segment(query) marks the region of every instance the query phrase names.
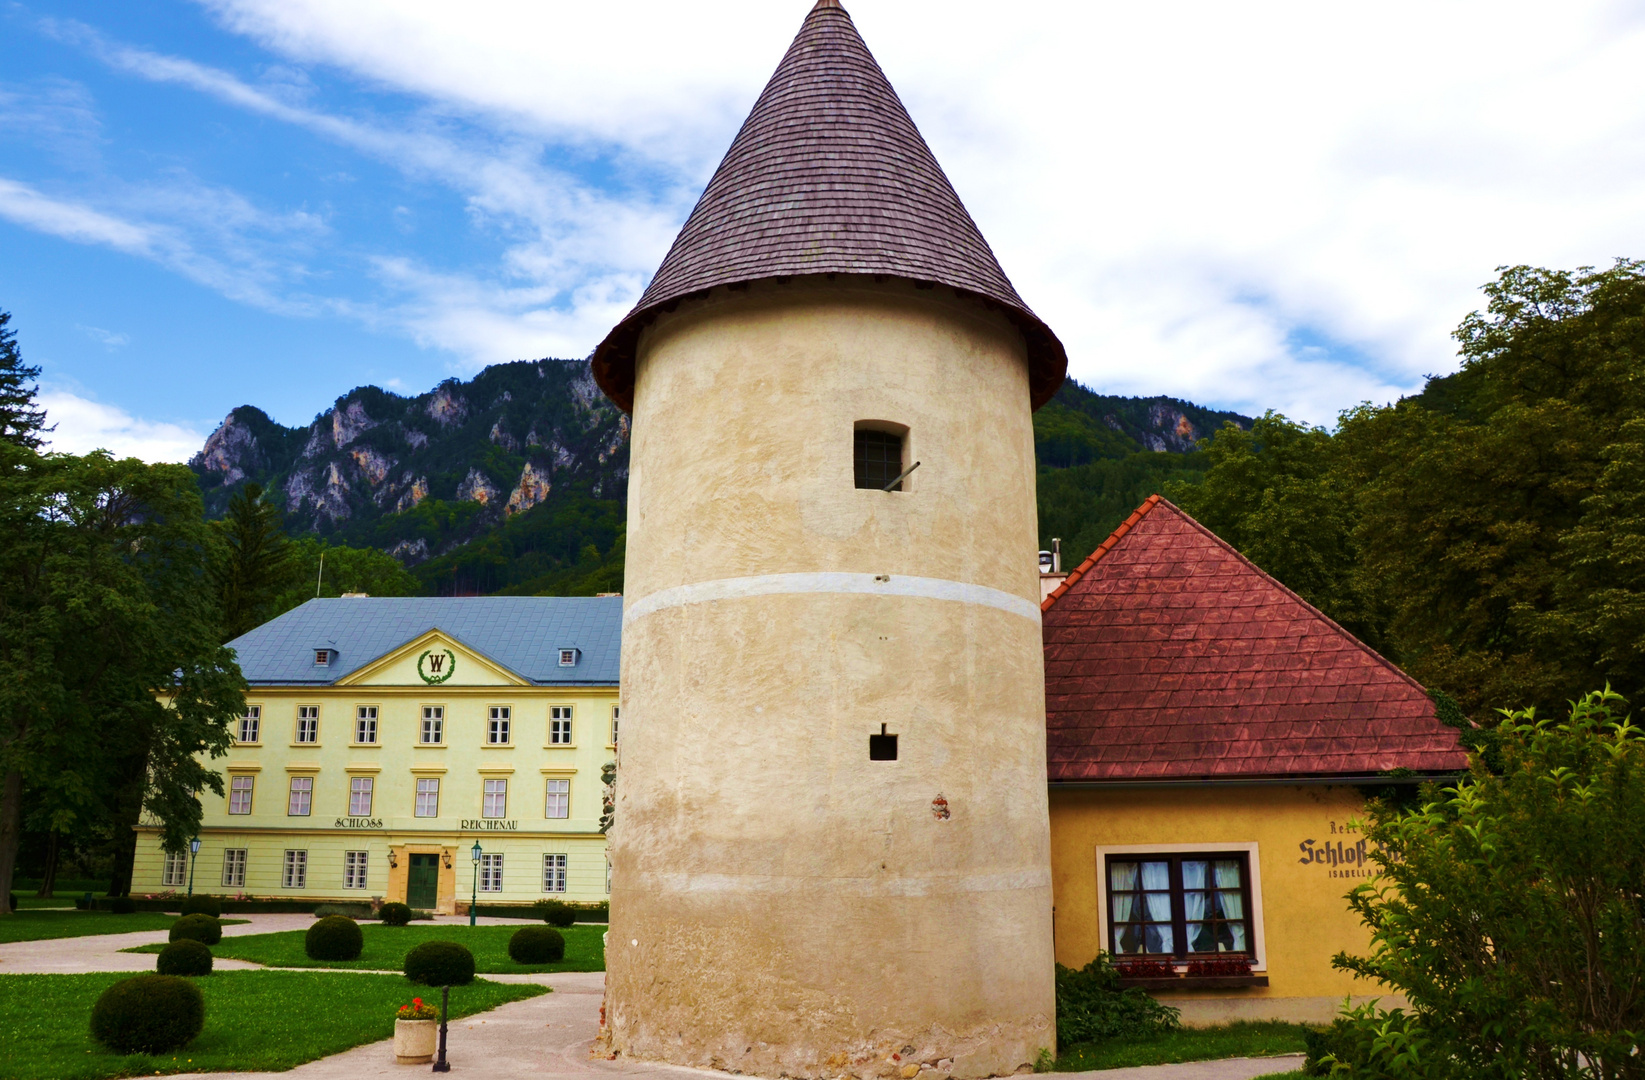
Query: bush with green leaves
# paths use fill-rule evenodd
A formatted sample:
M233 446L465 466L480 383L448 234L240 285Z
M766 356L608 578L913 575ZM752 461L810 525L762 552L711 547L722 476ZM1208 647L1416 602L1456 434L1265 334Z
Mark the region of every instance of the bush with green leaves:
M389 902L381 905L378 915L383 925L392 926L406 926L413 917L413 910L405 904L396 902Z
M340 916L357 921L374 917L369 904L359 904L321 904L314 907L313 914L316 919L332 916Z
M210 974L213 968L213 956L209 948L199 941L185 938L171 942L158 954L156 969L159 974L190 977Z
M432 986L460 986L472 982L475 974L475 963L472 953L461 944L445 941L429 941L416 946L406 956L404 963L404 974L414 982Z
M181 914L185 915L194 914L201 914L216 918L220 918L222 914L222 899L213 895L198 894L186 898L181 907Z
M1335 966L1383 984L1406 997L1409 1013L1368 1008L1348 1012L1333 1030L1334 1054L1351 1077L1474 1078L1485 1080L1639 1076L1638 1035L1645 1027L1645 847L1645 733L1622 714L1623 699L1608 689L1573 702L1567 719L1539 718L1532 709L1504 714L1493 749L1502 766L1498 776L1476 754L1469 776L1450 789L1428 790L1421 806L1408 812L1372 801L1366 834L1379 875L1351 892L1349 901L1372 931L1369 956L1337 955Z
M562 928L571 926L576 920L577 911L573 906L557 899L537 900L532 906L533 913L551 925Z
M556 929L545 927L524 927L512 935L508 944L508 954L515 962L523 964L540 964L555 963L563 960L565 949L565 939Z
M202 914L189 914L179 918L172 926L169 935L169 941L194 940L208 946L216 945L220 942L222 935L221 924L217 918Z
M1058 1043L1062 1045L1119 1038L1144 1038L1176 1030L1180 1025L1180 1011L1160 1003L1138 988L1120 989L1118 973L1105 952L1100 954L1085 967L1077 970L1057 964L1055 978Z
M205 1011L203 995L194 983L176 976L156 974L139 976L114 983L99 996L92 1010L91 1033L96 1040L115 1053L162 1054L181 1048L197 1037L203 1028Z
M304 942L306 955L311 959L330 961L346 961L358 958L363 948L363 934L358 924L352 919L338 915L330 915L317 920L307 931Z
M111 913L119 915L130 914L137 912L137 906L135 900L128 896L116 896L109 901L108 909Z

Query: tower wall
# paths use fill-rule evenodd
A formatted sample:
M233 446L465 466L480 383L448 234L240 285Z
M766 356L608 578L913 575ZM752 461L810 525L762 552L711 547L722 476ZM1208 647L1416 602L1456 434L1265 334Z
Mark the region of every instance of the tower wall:
M634 402L623 646L623 741L612 852L613 896L606 990L609 1049L628 1055L772 1076L914 1075L921 1063L958 1077L1011 1073L1054 1044L1053 960L1033 444L1025 347L1006 319L947 290L889 281L801 279L709 294L658 320L640 340ZM853 487L853 426L864 419L908 426L906 460L923 462L901 493ZM883 725L899 736L898 761L869 761L869 737Z

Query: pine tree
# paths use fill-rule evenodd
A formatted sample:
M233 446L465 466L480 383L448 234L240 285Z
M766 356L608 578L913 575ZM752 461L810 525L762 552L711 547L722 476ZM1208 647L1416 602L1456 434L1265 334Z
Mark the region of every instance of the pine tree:
M279 593L286 588L294 568L292 550L282 530L279 510L262 498L263 492L257 483L248 483L231 498L225 518L215 524L221 544L213 571L223 620L222 639L228 641L245 633L272 617L271 605Z
M35 397L39 387L28 383L38 377L40 368L24 365L16 340L16 332L7 328L11 318L10 312L0 311L0 439L31 450L36 450L42 443L41 435L53 429L45 426L46 413L36 407Z

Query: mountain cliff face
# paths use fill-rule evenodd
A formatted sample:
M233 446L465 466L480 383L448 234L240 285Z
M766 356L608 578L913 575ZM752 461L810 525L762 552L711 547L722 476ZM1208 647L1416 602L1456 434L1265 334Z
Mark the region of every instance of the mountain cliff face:
M547 359L491 366L468 382L451 380L424 394L409 398L370 386L353 389L305 428L285 428L251 405L233 410L189 463L200 479L210 513L220 515L237 485L256 480L283 505L288 531L319 534L345 543L382 547L412 567L451 552L553 501L614 503L619 509L626 497L628 419L599 393L584 362Z
M255 480L283 506L288 532L389 552L414 571L430 593L583 593L621 590L628 467L628 419L599 393L584 362L547 359L491 366L467 382L452 380L412 398L369 386L349 391L306 427L286 428L249 404L233 410L191 461L213 517L221 514L236 487ZM1042 545L1060 535L1067 556L1077 559L1166 480L1199 476L1195 442L1229 421L1248 428L1249 418L1169 398L1124 398L1097 394L1070 380L1035 416Z

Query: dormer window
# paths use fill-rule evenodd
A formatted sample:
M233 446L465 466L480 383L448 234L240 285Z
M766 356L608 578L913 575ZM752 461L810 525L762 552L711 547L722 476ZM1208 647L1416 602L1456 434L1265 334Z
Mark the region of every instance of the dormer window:
M331 660L332 651L324 648L314 649L314 664L318 667L328 667Z
M571 667L576 665L579 658L580 650L573 648L563 648L559 650L559 665L563 667Z

